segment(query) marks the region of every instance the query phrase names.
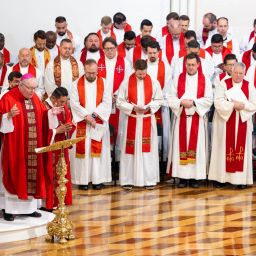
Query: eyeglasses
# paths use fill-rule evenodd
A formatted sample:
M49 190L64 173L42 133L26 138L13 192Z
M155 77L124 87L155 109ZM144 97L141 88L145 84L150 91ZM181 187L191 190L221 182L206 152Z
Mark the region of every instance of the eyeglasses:
M116 47L108 47L107 49L107 47L103 49L106 51L112 51L116 49Z

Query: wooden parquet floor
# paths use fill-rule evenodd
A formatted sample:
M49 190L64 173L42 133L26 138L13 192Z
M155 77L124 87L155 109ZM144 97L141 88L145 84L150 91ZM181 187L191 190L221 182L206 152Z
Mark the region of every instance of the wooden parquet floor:
M60 256L75 255L105 256L112 255L118 256L129 255L145 255L149 256L164 255L210 255L214 256L225 255L256 255L256 186L243 190L238 190L232 187L221 189L215 189L211 185L197 189L187 188L179 189L169 184L161 184L155 190L135 189L131 192L124 191L121 187L108 186L100 191L90 190L86 191L74 190L74 206L69 207L71 218L74 222L76 239L64 245L47 243L44 241L44 237L12 243L0 244L0 255L20 255L27 256L36 255L49 256L56 255Z

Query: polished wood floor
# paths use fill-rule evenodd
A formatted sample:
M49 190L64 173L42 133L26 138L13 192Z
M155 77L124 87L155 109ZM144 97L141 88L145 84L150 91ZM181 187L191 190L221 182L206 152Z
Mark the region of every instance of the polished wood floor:
M222 255L256 255L256 186L242 190L238 190L231 186L223 189L216 189L211 186L203 186L198 189L187 188L179 189L170 184L161 184L155 190L149 191L141 188L128 192L119 187L109 186L100 191L90 190L86 191L74 190L74 205L69 208L71 217L74 223L76 239L65 245L46 243L44 237L12 243L0 244L0 255L20 255L27 256L36 255L53 256L81 255L102 256L113 255L118 256L129 255L146 255L150 256L163 255L211 255L215 256Z

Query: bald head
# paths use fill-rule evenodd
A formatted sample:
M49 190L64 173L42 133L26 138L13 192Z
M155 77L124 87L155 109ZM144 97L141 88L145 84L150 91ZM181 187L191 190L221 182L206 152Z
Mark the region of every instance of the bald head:
M181 30L180 22L178 20L174 20L172 21L171 21L169 26L169 30L173 38L174 39L178 39L180 38Z
M52 31L48 31L46 34L46 47L49 49L55 48L54 47L56 44L57 37L56 33Z
M19 50L19 56L18 54L19 63L21 67L26 67L30 64L31 60L31 53L29 49L27 48L23 48Z

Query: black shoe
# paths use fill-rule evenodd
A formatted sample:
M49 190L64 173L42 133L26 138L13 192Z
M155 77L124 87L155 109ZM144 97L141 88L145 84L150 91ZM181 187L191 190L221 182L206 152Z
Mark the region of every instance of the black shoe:
M34 212L30 214L25 214L26 216L38 218L42 216L42 214L38 212L34 211L36 212Z
M176 186L179 188L183 188L187 187L187 180L185 179L180 179L179 182L180 183Z
M237 185L237 188L240 189L246 189L247 187L247 185Z
M125 185L124 184L123 189L128 190L132 190L133 189L133 185L131 185L127 184L129 185Z
M214 187L217 188L221 188L225 187L225 183L223 183L215 181L214 183Z
M53 209L47 209L46 207L45 207L38 208L42 211L51 212L53 212Z
M5 213L5 210L1 210L3 211L3 216L4 220L9 221L14 221L14 215L13 214Z
M197 180L193 179L192 178L189 182L190 187L195 188L199 188L199 184Z
M88 190L88 185L79 185L78 188L80 190Z
M101 185L103 184L93 184L93 189L96 190L101 190L103 186Z

